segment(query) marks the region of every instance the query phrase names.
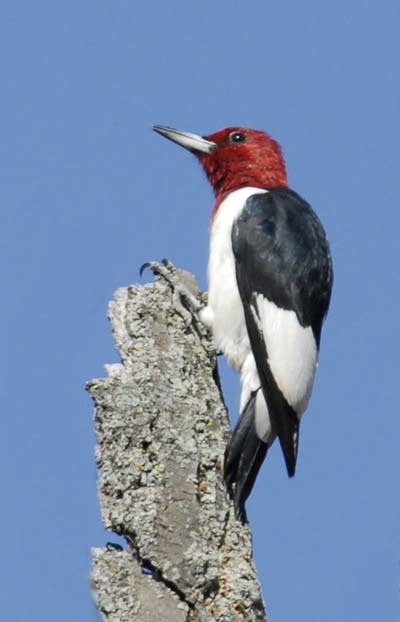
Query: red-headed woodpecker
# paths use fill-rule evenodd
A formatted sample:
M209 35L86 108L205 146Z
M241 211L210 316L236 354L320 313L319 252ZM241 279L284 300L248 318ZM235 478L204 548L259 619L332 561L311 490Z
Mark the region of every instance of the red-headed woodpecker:
M216 198L211 218L211 235L208 271L209 286L207 307L201 312L201 318L212 330L215 346L222 351L232 366L240 372L242 388L239 420L226 450L224 472L226 484L234 501L237 517L245 518L244 506L268 449L278 436L289 476L295 473L300 419L309 402L317 363L322 324L329 305L333 276L329 247L323 227L310 205L288 187L284 161L279 144L264 132L240 127L229 127L204 137L191 133L157 125L154 130L189 150L197 156L213 188Z

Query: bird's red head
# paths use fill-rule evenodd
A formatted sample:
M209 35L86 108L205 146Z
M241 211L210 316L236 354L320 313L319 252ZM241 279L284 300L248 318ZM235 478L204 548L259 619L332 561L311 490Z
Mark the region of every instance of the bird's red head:
M197 154L217 197L246 186L252 186L262 188L269 188L287 185L286 169L282 153L279 144L267 134L261 131L240 127L230 127L218 131L206 137L206 140L213 142L217 146L208 153L201 152Z
M197 156L215 192L217 206L228 193L243 187L250 186L266 189L279 186L287 186L287 180L284 160L279 144L265 132L241 127L231 127L220 130L205 137L163 126L154 126L154 130L189 150Z

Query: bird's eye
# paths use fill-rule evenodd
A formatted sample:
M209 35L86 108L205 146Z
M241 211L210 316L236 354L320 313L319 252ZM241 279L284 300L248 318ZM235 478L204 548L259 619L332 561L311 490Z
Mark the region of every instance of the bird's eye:
M246 141L246 137L244 133L236 131L229 133L229 141L235 143L242 143Z

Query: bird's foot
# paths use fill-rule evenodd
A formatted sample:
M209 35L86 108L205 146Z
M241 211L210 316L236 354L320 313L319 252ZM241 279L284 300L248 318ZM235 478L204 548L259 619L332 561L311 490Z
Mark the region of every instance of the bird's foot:
M154 275L165 280L170 286L172 291L174 307L179 314L183 319L186 326L193 325L201 338L207 336L207 329L200 317L200 313L205 306L205 302L203 298L204 294L197 292L197 285L188 272L177 269L169 260L165 259L160 262L152 261L144 263L140 270L140 275L147 268L151 269Z

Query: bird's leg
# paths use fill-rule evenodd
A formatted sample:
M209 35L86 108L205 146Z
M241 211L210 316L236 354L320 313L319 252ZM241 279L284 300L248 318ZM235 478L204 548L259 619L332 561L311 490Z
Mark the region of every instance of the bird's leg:
M146 268L150 268L155 276L164 279L170 286L172 290L173 300L173 304L176 310L183 319L187 327L193 324L200 337L205 337L207 334L207 329L200 316L200 312L205 308L204 294L196 293L196 285L185 271L177 269L169 260L165 259L160 262L151 261L143 264L140 270L141 275Z
M199 312L203 308L204 304L195 294L188 284L184 282L183 270L180 276L178 270L169 260L165 259L161 262L151 261L144 264L139 271L141 275L144 269L150 268L155 276L164 279L170 286L172 290L174 307L184 320L186 325L190 325L196 315L198 319Z

